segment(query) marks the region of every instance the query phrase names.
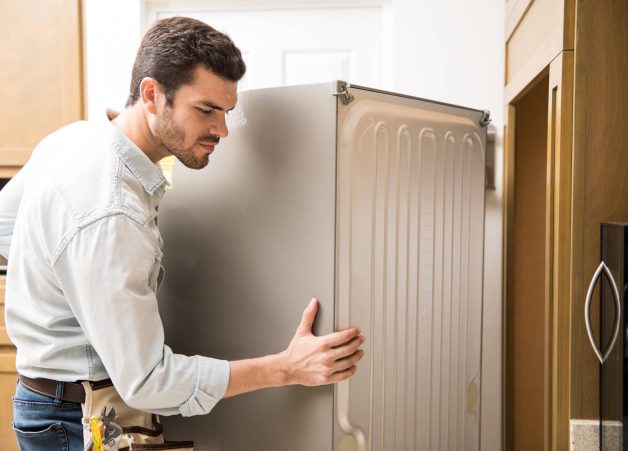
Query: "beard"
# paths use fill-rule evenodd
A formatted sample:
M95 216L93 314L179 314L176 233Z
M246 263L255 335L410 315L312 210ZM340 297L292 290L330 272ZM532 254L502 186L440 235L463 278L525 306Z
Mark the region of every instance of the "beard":
M200 155L195 154L194 147L200 142L208 142L217 144L221 137L214 135L206 135L199 137L190 147L185 147L186 135L184 128L180 126L174 121L171 107L166 105L162 114L158 116L155 125L154 136L157 144L173 155L183 164L187 167L193 169L201 169L208 165L209 158L209 154L203 153Z

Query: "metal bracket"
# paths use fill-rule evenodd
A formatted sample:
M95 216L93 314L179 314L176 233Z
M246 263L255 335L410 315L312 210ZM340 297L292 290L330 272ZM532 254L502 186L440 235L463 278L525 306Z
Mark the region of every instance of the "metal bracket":
M486 149L486 172L485 185L486 189L492 190L496 190L495 181L495 173L496 141L496 131L495 127L491 123L487 126Z
M331 93L340 98L344 105L348 105L350 103L354 100L354 96L349 93L348 89L351 85L349 83L339 80L335 81L335 91Z
M479 122L482 127L486 126L491 122L490 115L490 111L488 110L483 110L483 113L481 118Z

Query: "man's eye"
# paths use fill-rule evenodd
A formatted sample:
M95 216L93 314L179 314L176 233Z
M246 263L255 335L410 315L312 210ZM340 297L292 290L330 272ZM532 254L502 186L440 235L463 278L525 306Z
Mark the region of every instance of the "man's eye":
M210 115L215 111L212 109L208 109L198 108L199 111L204 115Z

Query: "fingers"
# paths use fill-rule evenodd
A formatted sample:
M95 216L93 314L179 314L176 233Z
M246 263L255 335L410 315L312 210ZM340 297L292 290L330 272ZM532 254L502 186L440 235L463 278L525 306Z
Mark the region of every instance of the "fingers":
M329 384L340 382L345 380L353 376L357 371L357 366L353 366L351 367L346 369L346 370L334 373L328 380Z
M335 348L331 350L330 355L333 360L337 360L342 359L354 353L360 345L362 345L365 341L365 337L361 335L356 337L351 340L343 345Z
M303 313L301 322L297 329L297 335L304 335L311 334L311 330L315 319L318 307L318 302L316 298L312 298L310 302L306 308Z
M331 367L334 373L342 372L354 366L363 358L364 354L364 350L358 350L346 357L335 361Z
M360 335L361 331L359 327L354 327L319 337L312 334L312 328L318 309L318 300L314 297L303 312L302 318L296 333L288 347L281 355L285 363L287 384L299 384L307 386L316 386L334 383L350 378L357 370L356 364L363 358L365 352L358 348L365 342L365 337Z
M340 346L350 341L356 337L360 335L361 330L357 327L353 327L342 331L335 332L322 337L324 341L325 346L330 347L335 347Z

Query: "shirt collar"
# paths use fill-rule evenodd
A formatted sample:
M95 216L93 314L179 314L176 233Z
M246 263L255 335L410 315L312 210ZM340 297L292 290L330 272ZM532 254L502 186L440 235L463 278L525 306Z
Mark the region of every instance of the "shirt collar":
M107 109L106 122L106 126L110 136L111 148L115 155L124 162L127 167L138 180L149 194L152 195L160 188L164 187L167 182L159 165L152 162L145 153L126 136L121 130L111 123L111 119L118 115L117 113Z

